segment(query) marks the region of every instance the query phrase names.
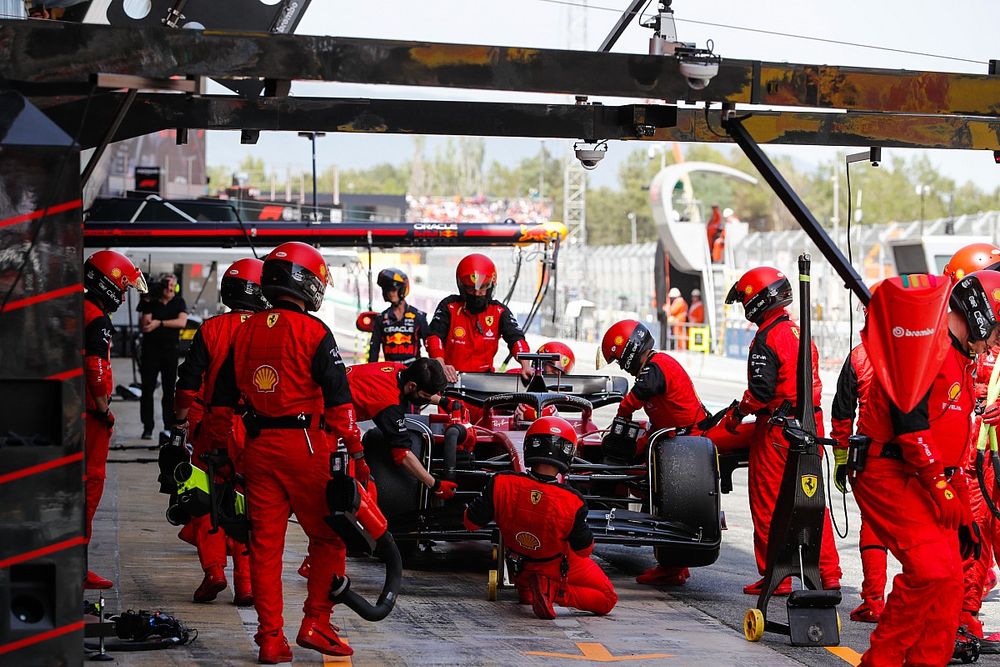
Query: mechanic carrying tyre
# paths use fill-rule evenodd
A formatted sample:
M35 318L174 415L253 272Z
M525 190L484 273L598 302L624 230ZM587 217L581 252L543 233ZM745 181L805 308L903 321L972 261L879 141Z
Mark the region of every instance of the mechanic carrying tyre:
M237 329L232 348L217 377L210 410L202 423L211 447L225 447L232 427L232 415L242 396L247 408L247 438L243 458L251 532L250 551L252 584L258 619L259 662L269 664L291 661L292 654L283 632L282 555L290 512L294 512L309 540L308 552L312 562L302 623L295 643L330 656L353 655L353 650L339 638L330 621L333 606L329 596L334 575L344 577L346 549L343 541L324 520L329 513L325 490L331 478L331 454L337 450L337 438L342 438L353 461L354 476L367 477L367 465L358 455L363 452L344 366L332 333L322 321L308 313L319 309L330 274L325 261L317 249L300 242L287 242L274 249L264 260L261 283L263 293L273 308L254 314Z
M200 467L204 466L202 457L210 452L207 439L200 432L199 426L205 410L205 397L211 397L219 370L228 354L238 327L254 313L270 306L261 291L262 261L254 258L236 260L222 275L220 300L231 310L206 320L195 334L191 347L179 369L174 404L175 428L186 431L193 446L192 462ZM232 558L234 582L234 605L249 607L253 602L248 559L244 546L218 530L213 533L209 514L191 518L190 524L194 532L193 538L204 574L203 580L192 596L195 603L212 602L227 585L224 569L227 562L227 551ZM235 463L237 472L242 472L242 453L245 431L242 421L234 416L231 436L227 446L228 456Z
M126 291L131 287L141 294L147 293L147 285L141 272L127 257L115 251L105 250L94 253L84 264L84 339L83 362L85 386L85 467L84 471L86 536L88 544L92 534L93 519L102 496L106 477L106 467L115 418L110 409L111 396L114 386L110 355L111 342L114 330L109 314L117 311L124 301ZM114 582L88 570L84 582L84 589L110 589Z
M371 363L379 361L380 347L385 361L408 364L420 357L420 347L430 333L425 313L406 302L406 297L409 292L409 280L407 275L399 269L389 268L378 272L377 283L382 291L383 299L391 305L373 319L373 326L367 360Z
M685 429L693 433L699 433L698 425L708 414L694 387L691 378L680 364L668 353L654 351L652 334L643 324L635 320L622 320L611 326L604 335L602 341L602 353L606 363L617 362L624 371L636 378L635 384L619 405L616 421L624 424L638 410L644 410L650 421L649 430L639 438L637 449L633 440L616 436L616 429L612 429L601 444L605 462L613 464L628 464L640 459L645 459L649 435L661 429ZM664 586L682 586L690 576L689 568L657 565L637 576L636 581L641 584Z
M771 417L786 402L794 408L796 401L796 384L799 329L791 320L786 308L792 301L791 286L784 273L767 266L750 269L732 286L726 298L726 304L741 302L747 320L757 325L758 330L749 348L748 363L748 387L739 403L730 410L725 419L725 428L734 434L740 430L744 416L755 415L755 426L751 437L748 476L750 506L754 528L754 549L759 574L763 575L766 567L767 545L771 521L786 463L788 445L781 424L771 424ZM828 508L824 515L824 525L820 559L821 582L824 589L839 589L842 575ZM822 432L822 414L820 410L822 388L818 372L818 352L812 344L813 387L817 429ZM759 596L763 580L744 586L744 594ZM775 591L774 595L788 595L791 590L791 580L786 578Z
M466 509L464 523L468 530L477 531L494 520L499 528L506 549L505 553L521 604L531 604L536 617L553 620L556 616L554 605L566 606L602 615L609 614L617 602L617 595L608 577L590 557L595 542L586 520L588 507L578 492L559 482L557 476L568 471L577 447L577 434L570 423L559 417L541 417L528 429L524 442L524 458L531 471L525 473L499 472L488 481L481 495L471 502Z
M426 342L429 355L441 363L449 382L457 381L459 372L494 372L494 360L502 337L514 357L529 351L523 332L512 312L503 304L493 298L498 276L495 264L487 256L477 253L468 255L459 262L456 271L456 278L459 294L446 297L439 303L430 325L430 335ZM521 361L522 374L528 379L532 371L529 361Z

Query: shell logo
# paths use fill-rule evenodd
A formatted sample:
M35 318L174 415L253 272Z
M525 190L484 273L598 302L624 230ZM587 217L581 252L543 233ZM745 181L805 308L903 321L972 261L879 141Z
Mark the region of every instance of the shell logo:
M961 393L961 387L959 382L954 382L949 388L948 393L949 399L953 401L957 399Z
M325 264L321 264L319 268L319 273L321 278L325 280L327 272L327 268Z
M994 300L996 301L1000 301L1000 288L998 288L993 290L992 295Z
M118 268L116 267L112 269L111 274L113 278L117 279L121 277L122 273L122 271Z
M744 289L744 293L748 296L752 294L752 287L748 285Z
M519 545L525 549L532 551L538 550L541 546L540 539L532 533L525 531L515 534L515 540Z
M624 340L623 336L619 335L615 337L614 341L614 345L621 345L624 341Z
M466 332L464 328L462 327L457 327L454 329L454 333L455 337L460 338L464 337Z
M262 365L255 370L252 379L254 384L258 392L263 393L273 393L279 381L279 376L275 368L269 365Z

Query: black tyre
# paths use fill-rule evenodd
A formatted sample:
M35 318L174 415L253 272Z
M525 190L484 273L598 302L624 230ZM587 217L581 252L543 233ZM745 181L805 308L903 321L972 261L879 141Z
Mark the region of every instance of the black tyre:
M717 560L721 546L720 495L720 479L716 449L711 440L701 437L683 436L674 438L659 438L652 443L653 451L651 490L652 511L655 516L682 524L695 533L700 532L700 540L688 546L655 547L655 558L661 566L703 566L712 564Z
M393 519L418 510L420 483L393 461L389 450L380 431L375 427L365 433L362 442L365 452L365 457L378 491L378 506L389 522L391 531ZM422 454L423 441L418 435L411 432L410 436L413 442L412 450L419 460Z

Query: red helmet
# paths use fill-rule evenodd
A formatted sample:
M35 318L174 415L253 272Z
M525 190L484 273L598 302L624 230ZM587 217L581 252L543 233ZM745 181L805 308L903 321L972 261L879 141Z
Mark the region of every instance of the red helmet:
M635 320L622 320L611 326L604 335L601 348L603 356L606 362L618 361L620 367L625 371L633 375L638 375L643 363L643 358L646 352L653 349L653 339L649 330L641 323Z
M404 299L407 295L409 291L409 280L407 275L399 269L393 268L381 270L377 278L377 284L384 292L389 290L395 288L400 299Z
M93 253L84 263L84 286L87 292L99 300L107 312L114 312L120 307L124 300L126 290L131 287L141 294L148 293L148 288L141 271L123 254L109 249Z
M566 374L571 373L575 365L575 356L572 350L567 344L557 341L550 341L540 346L535 352L539 354L560 354L560 359L555 370L560 373ZM545 364L548 366L553 364Z
M317 311L321 306L326 285L331 283L331 278L324 258L317 249L304 243L292 241L279 245L264 259L261 280L262 292L272 304L284 295L303 300L308 311Z
M980 270L1000 270L1000 248L988 243L974 243L963 247L956 252L945 266L943 271L944 275L948 276L953 284L957 282L967 275Z
M983 270L969 274L953 285L950 297L950 305L952 309L962 314L970 330L969 341L974 342L987 340L993 331L1000 323L1000 272L991 270Z
M757 324L763 319L764 314L774 309L786 306L792 302L792 292L790 283L782 272L772 267L763 266L755 268L748 271L734 284L728 293L726 299L727 304L739 302L743 305L746 319Z
M575 455L578 439L576 431L570 423L561 417L551 416L545 416L534 422L526 432L524 440L524 460L528 467L543 463L554 465L561 474L568 471Z
M224 272L221 284L221 298L224 304L234 310L244 310L256 312L268 308L269 304L262 294L261 281L263 262L255 258L245 258L236 261Z
M482 254L476 253L465 256L459 263L456 270L456 280L459 293L464 297L466 308L473 313L483 312L492 298L497 282L497 271L494 262L488 257ZM476 296L475 290L487 289L485 296Z

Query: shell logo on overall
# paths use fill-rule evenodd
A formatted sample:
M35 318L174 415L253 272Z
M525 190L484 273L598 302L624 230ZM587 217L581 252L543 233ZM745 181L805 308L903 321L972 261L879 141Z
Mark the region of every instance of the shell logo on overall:
M263 393L273 393L279 381L279 376L275 368L269 365L262 365L257 368L253 374L252 380L258 392Z

